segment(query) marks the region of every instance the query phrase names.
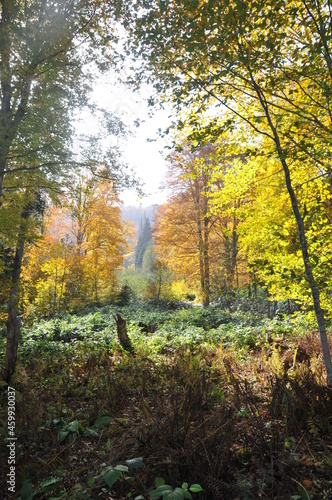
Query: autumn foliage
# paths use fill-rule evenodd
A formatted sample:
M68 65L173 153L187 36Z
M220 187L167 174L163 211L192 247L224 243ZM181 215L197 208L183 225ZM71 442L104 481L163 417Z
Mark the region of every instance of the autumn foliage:
M187 145L185 151L170 155L167 179L167 187L171 194L166 204L160 207L156 215L154 230L157 253L174 274L174 279L181 279L188 283L205 305L208 305L212 297L228 296L248 283L250 278L246 270L246 261L245 254L240 252L238 228L239 221L235 209L237 203L228 202L227 210L211 211L214 207L211 201L215 192L219 192L221 179L216 173L231 170L233 166L233 159L225 156L224 150L212 146L191 150Z
M45 218L43 234L36 243L30 246L23 272L24 280L24 302L28 312L34 312L40 315L52 315L65 309L75 309L90 304L99 304L114 299L117 291L117 271L123 264L124 256L128 249L127 237L131 234L130 226L122 220L119 199L110 183L81 180L72 195L62 199L61 206L53 206Z

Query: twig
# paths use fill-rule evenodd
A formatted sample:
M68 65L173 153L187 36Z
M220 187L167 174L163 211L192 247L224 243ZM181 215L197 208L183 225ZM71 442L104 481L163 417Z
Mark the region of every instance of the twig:
M303 489L306 495L308 500L311 500L311 498L308 492L304 486L299 482L293 478L291 477L289 478L293 481Z

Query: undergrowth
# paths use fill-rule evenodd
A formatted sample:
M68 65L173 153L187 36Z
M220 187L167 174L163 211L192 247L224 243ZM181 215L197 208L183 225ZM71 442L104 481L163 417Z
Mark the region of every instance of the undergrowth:
M318 334L310 328L310 318L281 316L270 320L247 313L223 311L216 307L167 310L149 306L118 308L109 306L79 315L68 315L30 325L23 325L18 370L12 385L16 388L17 480L22 500L33 499L156 498L164 490L176 498L218 499L273 499L330 498L332 494L332 414L331 391L325 387L325 375ZM118 346L113 315L117 310L127 320L128 332L135 349L136 357L125 352ZM7 455L6 384L1 384L1 460L5 465ZM6 491L6 466L2 473L2 491ZM142 325L152 325L155 333L144 333Z

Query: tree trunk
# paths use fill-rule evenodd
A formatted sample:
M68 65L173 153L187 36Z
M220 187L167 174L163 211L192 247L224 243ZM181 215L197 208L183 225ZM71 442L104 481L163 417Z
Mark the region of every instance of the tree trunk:
M202 222L200 217L200 213L199 212L197 219L198 238L199 254L199 259L200 277L201 291L203 303L203 306L205 306L206 298L206 289L205 276L204 255L204 244L202 230Z
M17 360L18 344L20 329L20 320L18 312L19 290L20 275L24 250L24 234L25 232L22 226L21 227L19 238L14 259L12 275L12 281L8 306L7 335L6 355L5 366L5 379L8 384L15 370Z
M98 286L98 273L97 268L95 268L94 277L94 301L96 305L99 305Z
M317 285L315 281L310 263L308 246L305 231L303 219L300 212L296 195L292 185L289 168L283 151L278 133L272 121L267 104L259 87L253 78L251 71L249 70L251 79L261 105L263 109L274 138L275 143L278 156L283 168L287 190L289 194L293 211L296 221L305 270L305 274L310 287L313 300L314 309L318 325L323 355L327 376L328 387L332 387L332 365L324 317L320 302L320 293Z
M61 287L59 296L58 307L58 313L60 312L61 308L61 303L63 295L63 291L65 279L65 268L64 270L61 282Z
M210 304L210 271L209 248L209 225L210 221L207 215L208 210L207 203L207 197L205 197L204 202L204 230L203 253L204 279L203 302L203 306L206 307Z
M235 267L236 275L236 281L237 293L237 297L239 297L239 279L238 264L236 260L236 269Z
M157 297L157 301L161 300L160 299L161 289L162 282L162 278L161 271L159 275L158 286Z
M56 266L55 279L54 287L53 302L53 308L52 316L56 315L55 314L56 309L57 295L57 288L58 282L57 284L58 278L58 270Z
M237 221L235 216L234 214L233 221L232 236L231 263L231 285L232 291L234 286L234 280L236 274L237 286L237 290L238 288L238 275L237 266L238 244L237 223Z
M233 222L232 234L231 239L228 235L224 235L225 243L224 242L225 254L225 267L228 293L231 294L234 288L235 276L237 280L237 288L238 286L237 261L238 249L238 235L236 230L237 228L237 221L234 215Z

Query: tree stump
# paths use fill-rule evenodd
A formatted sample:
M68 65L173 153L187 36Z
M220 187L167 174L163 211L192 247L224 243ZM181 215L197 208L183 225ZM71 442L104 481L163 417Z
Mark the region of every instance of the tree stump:
M114 317L117 327L117 333L120 344L123 348L125 350L133 354L135 353L135 352L130 339L127 333L126 322L121 316L118 312Z
M139 322L138 325L143 333L147 333L145 334L151 333L155 333L157 329L157 326L153 324L146 324L142 322Z

